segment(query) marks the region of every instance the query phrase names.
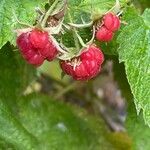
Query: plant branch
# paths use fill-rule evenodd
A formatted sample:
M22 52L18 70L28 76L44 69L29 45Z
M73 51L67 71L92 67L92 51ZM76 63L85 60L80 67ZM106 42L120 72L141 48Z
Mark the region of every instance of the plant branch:
M75 44L75 46L77 49L78 51L80 48L80 47L78 39L76 35L77 33L77 29L76 31L75 27L72 28L73 32L73 36ZM71 23L73 22L70 12L69 14L69 19Z
M68 23L69 26L77 28L84 28L91 27L93 23L93 21L91 21L91 22L83 24L80 24Z
M15 18L18 23L22 25L30 28L35 28L33 26L26 23L20 21L17 17L14 11L12 11Z
M63 95L67 93L73 89L77 86L78 82L73 82L73 83L65 88L59 92L58 93L54 98L57 99L61 98Z
M60 0L55 0L55 1L46 13L42 21L41 26L42 27L44 28L46 24L48 18L53 11L53 10L56 6L59 1Z

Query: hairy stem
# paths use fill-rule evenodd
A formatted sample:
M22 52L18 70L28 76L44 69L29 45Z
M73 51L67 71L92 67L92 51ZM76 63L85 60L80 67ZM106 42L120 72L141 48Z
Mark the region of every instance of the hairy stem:
M75 27L72 27L73 33L74 43L75 41L75 46L77 49L78 51L80 48L80 47L78 39L76 35L77 33L77 31ZM69 19L72 24L73 22L70 12L69 14Z
M55 1L46 13L42 21L41 26L43 29L45 27L47 20L50 15L53 11L53 10L56 6L58 4L59 0L55 0Z
M93 21L91 21L91 22L83 24L80 24L68 23L69 26L77 28L84 28L91 27L93 25Z

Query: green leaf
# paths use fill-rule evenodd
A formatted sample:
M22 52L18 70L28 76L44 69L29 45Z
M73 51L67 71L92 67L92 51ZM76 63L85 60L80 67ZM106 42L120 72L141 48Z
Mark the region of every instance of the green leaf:
M87 116L85 112L77 108L75 108L71 106L65 106L67 105L52 100L48 97L40 95L32 95L25 97L19 101L17 107L18 112L14 114L26 129L28 131L37 138L40 144L40 149L58 149L67 150L71 149L74 150L78 149L81 150L85 149L90 150L90 149L99 150L99 146L105 149L112 147L112 145L108 142L107 141L103 135L108 133L107 132L106 130L103 126L103 122L102 122L98 119L90 117Z
M102 15L108 11L116 4L116 0L91 0L93 1L89 0L77 0L80 2L75 4L76 0L73 0L69 1L69 9L70 7L69 13L72 14L73 22L76 23L82 23L81 16L84 20L85 21L90 21L92 19L98 18ZM126 5L126 4L128 0L120 0L120 5L122 6ZM79 5L76 5L77 4Z
M145 23L147 26L148 27L150 28L150 9L146 9L143 14L143 16Z
M0 143L1 147L13 149L27 150L36 149L34 150L43 149L47 150L52 149L60 149L65 150L70 149L75 150L92 149L99 150L100 146L104 149L113 149L112 144L108 142L106 137L107 131L102 121L96 118L90 117L84 112L78 108L59 103L54 101L49 97L38 94L37 95L21 96L25 86L31 81L34 69L29 67L22 59L19 59L18 51L12 51L13 47L12 48L9 44L5 45L1 51L0 58L1 65L0 66L0 90ZM24 71L26 65L27 69L28 70Z
M12 144L13 146L14 147L18 149L27 149L29 150L36 147L37 143L38 144L35 138L30 134L31 133L25 130L25 129L16 119L8 108L7 104L6 106L2 99L0 99L0 131L0 138L7 142L8 144Z
M89 0L86 0L82 1L82 2L79 9L84 10L86 12L91 14L92 18L96 18L99 17L105 13L109 10L114 6L115 6L116 2L116 0L91 0L93 1ZM121 0L119 1L121 6L125 5L127 2L127 0Z
M144 21L142 17L137 14L136 11L131 8L128 8L124 16L124 20L128 23L122 30L122 31L118 37L119 48L118 50L119 54L120 62L125 62L125 64L126 72L129 83L131 87L132 92L134 96L135 105L136 105L137 110L138 114L142 108L144 116L144 117L146 124L150 125L150 89L149 91L150 83L150 33L150 29ZM149 13L147 13L146 17Z
M32 25L35 21L36 17L35 8L38 7L43 7L47 1L39 0L5 0L1 0L0 3L0 48L4 45L5 45L7 41L9 41L14 44L15 38L14 30L19 28L21 27L18 23L16 19L16 17L22 22L24 22ZM16 16L15 18L15 14Z
M23 60L20 56L19 51L13 51L14 47L13 47L8 44L7 44L1 49L0 54L0 64L1 62L0 69L0 80L1 78L0 85L0 129L1 127L0 134L0 139L2 139L0 143L1 147L7 148L11 147L12 148L14 147L18 149L24 148L22 149L30 149L34 148L38 144L34 137L27 131L24 128L16 119L10 110L17 111L16 107L15 106L17 102L23 93L23 92L29 83L33 80L35 73L35 69L34 69L25 62Z
M129 138L123 138L124 141L128 142L130 141L126 140L130 138L132 146L132 150L149 150L150 144L150 128L144 124L143 116L141 113L138 117L134 106L133 97L132 92L131 94L130 86L128 83L126 75L125 70L123 63L121 64L120 65L118 61L114 63L114 66L115 78L117 81L121 90L122 90L122 94L125 99L126 99L128 103L127 114L126 123L125 121L126 128ZM118 136L119 141L121 140L120 136L119 138ZM111 139L113 140L114 138L112 137ZM126 150L126 148L124 149Z
M126 125L129 135L132 139L134 142L133 141L133 146L135 150L149 150L150 144L150 128L144 124L143 116L141 113L138 117L134 108L134 104L132 103L130 103L130 105L128 109L128 116L127 118Z
M15 99L20 96L23 95L23 91L27 88L28 84L35 78L35 69L31 66L26 63L21 56L19 52L19 50L15 51L13 49L15 48L7 44L0 50L0 80L0 97L5 99L10 105L10 107L12 103L15 103ZM14 101L10 100L9 102L9 99L14 99Z

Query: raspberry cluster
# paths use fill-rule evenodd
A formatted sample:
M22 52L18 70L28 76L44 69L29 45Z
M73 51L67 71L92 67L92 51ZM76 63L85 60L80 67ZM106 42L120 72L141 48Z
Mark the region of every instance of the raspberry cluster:
M102 64L104 60L104 56L101 50L94 45L92 45L85 49L84 49L82 54L78 57L73 59L74 60L68 61L61 61L60 64L61 67L64 72L69 75L73 77L73 79L78 80L89 80L94 77L97 76L101 69L101 64Z
M62 49L60 52L60 47L58 47L59 44L55 42L53 42L54 38L50 38L52 37L48 32L35 28L30 31L21 33L22 34L18 36L17 40L17 44L23 57L28 63L33 65L37 67L41 65L42 65L45 60L50 61L51 61L58 56L64 55ZM89 80L97 76L101 70L101 66L104 60L104 56L100 48L96 47L96 45L91 42L90 44L88 43L82 51L80 55L73 58L72 57L68 60L60 60L60 66L64 73L68 75L73 77L73 79L78 80ZM108 41L112 40L115 31L117 31L120 27L120 21L118 17L114 14L112 13L107 13L102 19L102 23L98 30L96 34L96 38L101 41ZM55 43L56 44L58 44L56 49ZM57 47L59 50L58 52Z
M120 27L120 21L119 17L112 13L107 13L103 18L102 20L102 24L98 30L96 34L96 36L97 40L107 42L112 40L114 35L114 32L118 30Z
M56 48L53 43L49 37L48 33L43 31L41 31L37 29L34 29L30 32L26 32L21 34L17 39L17 44L19 48L21 53L24 58L28 63L33 65L37 67L43 64L44 60L52 61L56 56L58 52Z

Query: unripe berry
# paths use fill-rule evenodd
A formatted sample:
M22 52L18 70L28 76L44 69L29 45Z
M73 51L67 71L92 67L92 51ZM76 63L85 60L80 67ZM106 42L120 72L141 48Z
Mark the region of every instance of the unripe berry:
M118 30L120 27L120 21L119 17L114 14L110 13L109 13L105 15L103 19L104 26L109 30L113 32Z
M89 80L93 78L100 72L101 68L101 64L103 63L104 59L104 57L102 51L98 48L93 45L88 48L85 49L81 55L77 58L75 58L71 61L61 61L60 64L63 71L67 74L71 76L76 80Z
M111 41L113 39L113 35L114 35L112 31L108 30L105 26L101 26L103 27L99 27L101 28L97 31L96 36L97 40L107 42Z

